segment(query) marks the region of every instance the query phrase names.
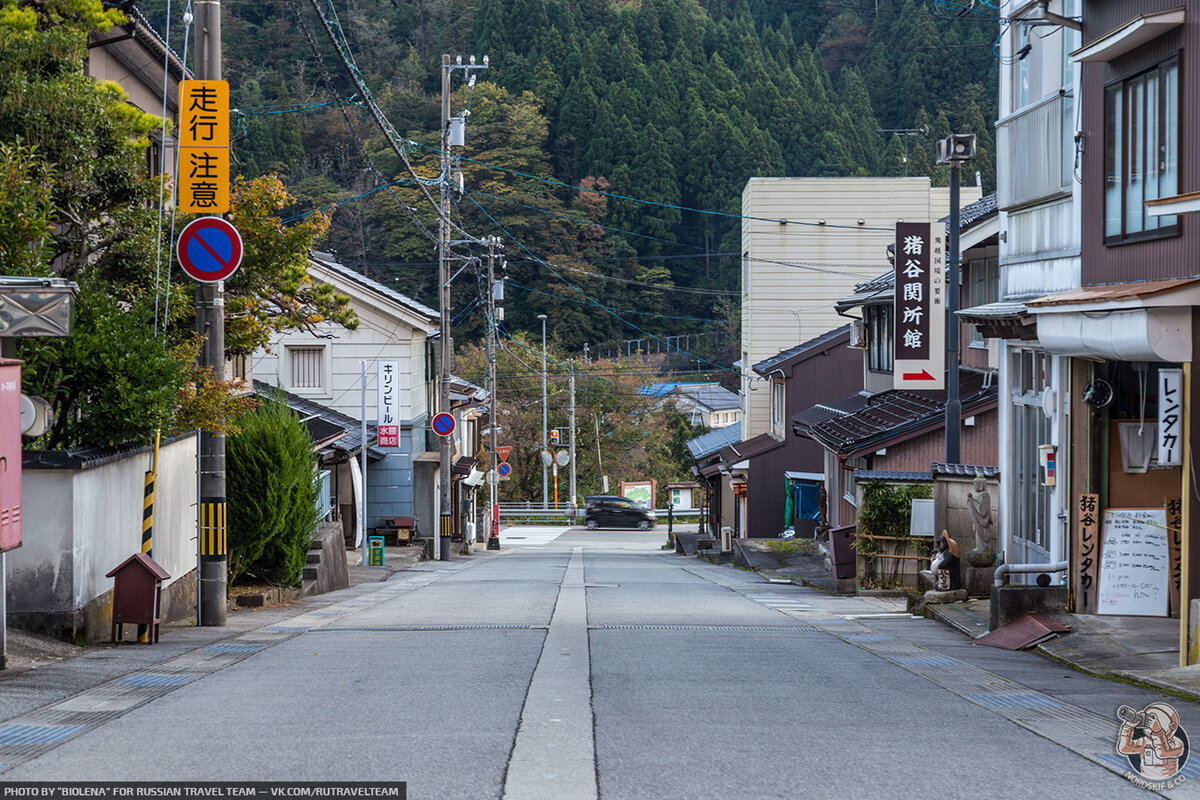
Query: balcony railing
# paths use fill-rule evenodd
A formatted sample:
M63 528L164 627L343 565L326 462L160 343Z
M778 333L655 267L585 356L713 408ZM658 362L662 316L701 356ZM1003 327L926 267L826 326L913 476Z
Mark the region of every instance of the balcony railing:
M1006 210L1023 206L1070 191L1074 164L1073 116L1074 110L1073 96L1060 93L997 121L997 187L999 208Z

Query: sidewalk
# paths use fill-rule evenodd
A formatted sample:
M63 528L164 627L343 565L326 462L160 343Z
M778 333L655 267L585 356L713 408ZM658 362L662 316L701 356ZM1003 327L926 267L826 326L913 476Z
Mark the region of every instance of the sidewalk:
M1071 633L1063 634L1032 649L1084 671L1107 678L1130 681L1183 695L1192 700L1200 700L1200 665L1179 667L1179 619L1164 618L1085 615L1057 613L1051 616L1072 628ZM991 602L985 598L966 602L931 605L926 607L927 615L959 631L974 640L988 633Z

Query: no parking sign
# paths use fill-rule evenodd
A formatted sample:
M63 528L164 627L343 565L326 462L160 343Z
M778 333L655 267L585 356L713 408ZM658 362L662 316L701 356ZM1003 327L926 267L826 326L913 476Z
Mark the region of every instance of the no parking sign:
M201 217L188 224L180 234L176 249L180 265L185 272L197 282L215 283L226 279L236 272L242 260L243 244L239 233L233 225L219 217Z

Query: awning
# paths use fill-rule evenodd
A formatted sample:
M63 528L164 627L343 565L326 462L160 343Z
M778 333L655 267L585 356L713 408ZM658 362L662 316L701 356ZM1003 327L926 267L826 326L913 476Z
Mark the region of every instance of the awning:
M1089 44L1071 53L1070 58L1077 62L1106 62L1160 36L1185 22L1185 12L1183 7L1168 10L1143 14L1130 20L1123 25L1105 34Z
M1029 313L1024 300L1004 300L961 310L956 312L961 321L976 324L982 335L987 338L1015 339L1033 341L1037 339L1036 319Z
M1037 339L1048 352L1058 355L1134 361L1188 362L1192 359L1191 306L1200 305L1200 277L1169 280L1139 282L1079 288L1027 301L1028 311L1037 316Z

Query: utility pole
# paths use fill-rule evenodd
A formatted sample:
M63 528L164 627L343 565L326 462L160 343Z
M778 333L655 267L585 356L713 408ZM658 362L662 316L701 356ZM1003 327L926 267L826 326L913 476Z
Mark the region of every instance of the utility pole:
M496 354L495 349L497 326L497 294L503 290L495 281L495 260L499 238L493 235L489 240L488 267L488 331L487 348L489 388L491 399L489 434L490 468L488 474L489 492L489 526L488 537L489 543L499 533L496 529L496 506L498 499L498 482L497 427L499 422L496 372Z
M569 382L569 456L570 471L569 476L570 505L573 516L577 500L576 436L575 374L574 362L572 360Z
M450 97L450 55L444 54L442 58L440 133L441 171L439 213L439 259L440 347L439 411L450 413L450 361L453 350L450 340L450 282L448 257L449 241L449 185L448 180L450 159L448 140ZM442 436L440 443L440 490L439 558L444 561L449 560L453 525L451 506L451 490L452 484L449 436Z
M227 619L226 475L224 434L201 431L199 442L199 541L199 623L203 626L225 626ZM223 282L208 283L198 282L195 291L196 327L204 342L199 356L200 366L213 372L219 380L224 378L224 315ZM194 6L194 23L195 74L198 80L222 80L221 44L221 0L197 0Z
M962 163L976 157L975 134L958 134L939 141L939 164L950 164L949 220L946 307L946 372L947 400L945 410L945 463L956 464L961 462L960 434L961 430L961 405L959 379L959 325L957 317L960 291L959 237L960 215L960 168Z
M542 454L548 453L547 383L546 364L546 325L547 315L541 314L536 317L542 322L542 415L543 429ZM543 508L549 508L549 499L548 474L550 465L544 460L546 456L542 455L543 465Z

